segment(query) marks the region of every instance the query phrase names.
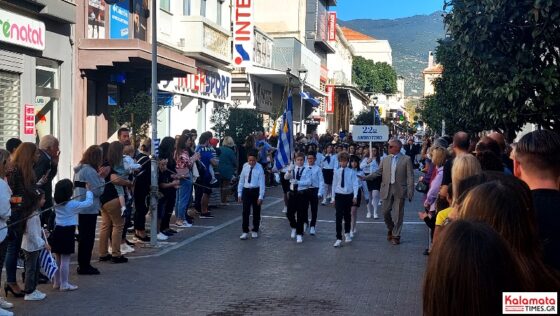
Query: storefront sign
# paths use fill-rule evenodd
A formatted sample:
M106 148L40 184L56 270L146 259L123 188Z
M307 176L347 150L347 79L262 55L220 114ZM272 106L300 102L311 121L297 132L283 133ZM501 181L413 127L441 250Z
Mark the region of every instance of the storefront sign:
M361 142L383 142L389 140L389 131L388 126L384 125L356 125L352 127L352 136L354 141Z
M332 113L330 114L334 113L334 97L335 95L334 90L334 86L330 85L327 85L326 88L327 97L325 98L327 99L326 106L326 112L327 114Z
M15 45L22 46L43 51L45 48L45 34L46 30L43 22L0 9L0 41L9 43Z
M272 91L273 87L271 83L262 80L258 80L254 79L252 83L254 99L254 104L257 109L263 112L272 112L273 95Z
M119 2L110 6L109 14L110 28L110 39L129 39L129 1L122 1L124 2Z
M179 78L174 78L173 81L162 81L159 85L160 90L197 97L198 97L230 103L231 81L231 77L229 73L219 70L210 70L199 68L197 68L197 74L189 74L185 77Z
M336 41L336 12L329 12L328 15L328 41Z
M233 43L234 44L233 57L234 65L242 67L247 67L252 64L254 51L253 47L254 39L253 1L254 0L234 0Z
M34 135L35 133L35 108L33 105L25 104L24 109L24 134L27 135Z

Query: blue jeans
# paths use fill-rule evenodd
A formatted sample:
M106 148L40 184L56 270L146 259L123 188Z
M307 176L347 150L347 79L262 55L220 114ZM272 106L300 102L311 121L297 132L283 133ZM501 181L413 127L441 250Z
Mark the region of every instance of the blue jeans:
M192 181L189 177L188 179L183 179L180 181L180 185L179 189L177 193L176 212L177 219L182 220L186 220L186 212L191 202L192 198L192 190L193 186Z
M19 254L21 248L22 240L23 235L18 233L14 232L13 239L8 240L8 244L5 262L6 273L7 283L11 284L16 283L17 262Z

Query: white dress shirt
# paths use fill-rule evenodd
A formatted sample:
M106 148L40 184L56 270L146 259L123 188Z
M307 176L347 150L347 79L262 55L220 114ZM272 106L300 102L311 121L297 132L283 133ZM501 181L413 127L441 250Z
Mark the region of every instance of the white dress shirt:
M336 153L331 155L326 155L323 159L320 165L322 169L329 169L333 170L338 168L338 161ZM330 157L329 161L327 161L327 157Z
M341 168L337 169L334 173L332 188L332 196L334 200L336 194L353 194L353 198L357 198L358 192L360 186L356 171L347 167L345 168ZM342 187L342 174L344 171L344 187Z
M399 152L398 154L394 155L391 156L391 175L390 184L394 184L395 183L396 171L397 165L401 155Z
M243 167L239 178L238 187L238 197L241 198L242 196L242 192L244 188L249 189L259 188L259 199L263 201L265 192L265 178L264 171L260 163L256 163L254 167L249 166L249 163L245 163ZM251 172L251 181L249 183L249 176ZM251 171L251 167L252 169L252 174Z
M312 184L311 177L311 169L309 169L309 167L300 166L302 167L296 166L295 166L293 170L285 174L285 180L290 180L295 179L298 181L294 181L291 183L297 185L297 192L302 191L308 189L311 185ZM298 180L296 175L300 174L299 180ZM292 185L291 188L292 190Z
M319 189L318 194L319 197L324 196L324 181L321 168L319 167L315 164L315 165L308 167L307 167L311 172L311 188L317 188Z

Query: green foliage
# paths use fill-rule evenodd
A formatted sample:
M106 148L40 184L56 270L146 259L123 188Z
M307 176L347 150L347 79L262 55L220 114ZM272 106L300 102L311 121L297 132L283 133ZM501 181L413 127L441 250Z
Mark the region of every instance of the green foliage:
M354 125L374 125L374 108L372 107L368 107L360 112L358 115L353 118L351 123Z
M214 130L216 138L221 139L225 136L225 132L227 127L227 121L229 117L230 112L228 108L225 104L221 103L215 103L213 111L209 121L213 124L212 129Z
M125 102L124 105L111 107L110 114L116 123L118 128L124 125L131 129L132 139L134 141L139 138L148 137L149 122L151 118L151 96L142 91L134 95L134 97L129 102Z
M359 56L358 56L353 59L352 74L354 82L360 90L370 93L374 93L393 94L397 92L397 75L394 69L386 63L375 63L372 61Z
M212 128L216 133L216 137L221 139L222 137L231 136L238 146L244 143L246 136L256 131L263 131L263 115L254 110L250 109L242 109L232 106L219 105L215 107L210 120L213 124Z
M465 128L473 130L498 129L506 133L509 139L526 123L533 123L549 129L560 129L560 53L558 49L560 41L560 2L555 0L517 1L514 6L509 1L497 0L476 1L456 0L448 0L446 5L453 9L444 19L451 41L440 45L437 51L446 50L444 56L454 56L448 61L440 60L442 53L438 51L438 58L444 67L443 79L436 84L436 94L447 93L444 97L436 96L436 101L442 110L446 106L453 106L452 111L458 125L471 124ZM452 91L458 94L453 97L448 94Z

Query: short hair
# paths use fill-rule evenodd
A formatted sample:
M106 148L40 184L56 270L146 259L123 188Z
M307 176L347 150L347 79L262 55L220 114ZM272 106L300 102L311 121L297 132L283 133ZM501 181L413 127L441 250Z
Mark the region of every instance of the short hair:
M205 131L207 132L203 132L199 137L199 145L207 143L213 136L213 134L209 131Z
M235 143L232 137L228 136L224 137L222 144L224 146L230 147L234 147L235 145Z
M308 151L307 156L313 156L313 158L316 158L316 152L311 150L312 151Z
M547 130L537 130L525 135L520 139L515 148L514 155L515 160L521 164L526 172L544 179L552 179L557 180L560 176L560 135L555 132Z
M349 154L345 152L343 152L338 155L338 160L341 161L349 161Z
M73 184L71 180L67 179L62 179L56 183L54 193L54 201L58 204L64 203L69 201L71 198L73 194Z
M258 151L255 149L250 149L252 150L248 150L247 153L247 157L253 157L257 158L258 156Z
M130 145L125 145L123 149L123 153L129 156L134 157L134 155L135 151L134 146Z
M387 143L392 143L398 145L399 148L402 148L403 145L401 141L397 138L393 138Z
M470 144L470 135L465 132L462 131L455 133L453 137L453 146L460 149L464 151L468 151Z
M6 143L6 150L11 154L13 153L22 142L20 139L16 138L10 138Z
M119 128L117 132L117 135L120 139L121 134L125 132L128 132L129 134L130 130L128 128L124 127L120 128Z
M479 161L482 169L483 170L504 171L504 166L501 159L500 158L495 152L489 150L486 150L482 151L477 151L476 153L476 157Z
M44 150L54 147L54 146L59 144L59 142L57 138L52 135L44 135L40 140L39 145L39 149Z
M145 151L151 149L151 138L147 137L143 139L140 144L140 149L141 151Z
M500 157L501 152L499 144L493 139L489 137L485 136L483 136L477 143L475 147L475 151L478 153L479 152L486 151L490 151L494 153L499 157Z
M445 162L447 155L447 150L441 147L434 147L431 151L431 159L434 165L439 166L437 167L442 166Z
M304 155L303 151L299 151L301 152L297 152L295 155L295 158L300 158L305 159L305 153Z

